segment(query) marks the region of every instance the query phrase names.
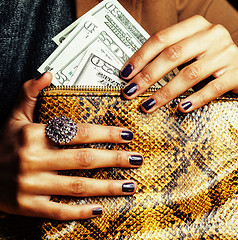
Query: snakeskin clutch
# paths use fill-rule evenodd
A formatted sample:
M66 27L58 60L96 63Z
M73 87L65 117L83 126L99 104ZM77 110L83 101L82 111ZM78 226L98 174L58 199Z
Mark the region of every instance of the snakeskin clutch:
M125 127L133 131L134 137L133 141L127 145L119 144L91 144L86 147L134 151L141 153L144 157L144 165L138 169L125 169L113 168L105 169L64 171L60 174L80 176L102 179L133 179L139 184L136 194L132 196L112 197L95 197L83 198L61 197L54 196L52 200L71 204L95 203L104 205L104 213L102 217L89 220L64 222L52 221L46 221L42 227L42 239L106 239L110 240L135 239L237 239L238 219L238 116L238 99L234 97L222 97L191 113L183 114L177 110L177 105L183 96L172 101L152 114L145 114L140 109L141 102L152 93L148 92L131 101L123 99L119 90L113 89L108 90L96 89L52 89L48 88L42 92L40 99L40 122L45 123L56 115L66 115L78 122L84 122Z

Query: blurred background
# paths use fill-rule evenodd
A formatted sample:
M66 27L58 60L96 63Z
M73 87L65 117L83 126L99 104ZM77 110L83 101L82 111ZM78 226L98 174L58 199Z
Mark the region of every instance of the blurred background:
M230 2L238 11L238 0L228 0L228 2Z

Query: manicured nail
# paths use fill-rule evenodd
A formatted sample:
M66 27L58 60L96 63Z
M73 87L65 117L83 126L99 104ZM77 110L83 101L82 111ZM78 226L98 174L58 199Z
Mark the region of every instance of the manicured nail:
M140 155L133 155L129 156L129 163L132 165L142 165L143 161L143 157Z
M131 73L133 70L133 66L130 64L129 64L125 66L121 72L121 76L124 78L128 77Z
M151 98L142 104L143 108L147 110L147 111L151 109L156 103L156 100L152 98Z
M39 80L40 78L44 76L44 75L47 71L39 75L35 78L35 80Z
M186 102L182 104L182 108L185 110L188 110L192 105L193 104L189 101L187 102Z
M92 211L93 215L102 215L102 208L98 207L100 208L97 208L93 209L93 213Z
M123 92L126 94L124 95L130 96L134 94L138 89L138 85L136 83L132 83L130 84L123 89Z
M133 183L124 183L122 186L122 191L125 192L133 192L135 188L135 184Z
M133 137L134 137L132 132L130 131L122 131L121 134L121 138L124 140L128 140L129 141L133 139Z

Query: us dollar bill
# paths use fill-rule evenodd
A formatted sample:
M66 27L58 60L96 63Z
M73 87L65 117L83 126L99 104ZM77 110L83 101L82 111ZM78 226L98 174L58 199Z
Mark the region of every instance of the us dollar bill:
M86 21L90 27L95 26L94 33L102 29L101 34L96 36L101 39L121 61L123 63L137 50L139 49L142 44L149 36L143 29L126 11L117 1L104 0L103 3L99 9L91 15L83 18L82 20L66 39L46 61L39 69L40 73L48 69L52 72L54 77L52 83L55 85L68 85L72 76L74 73L76 68L83 56L82 53L87 47L83 47L85 42L88 47L92 42L88 39L81 37L85 35L83 25L84 27ZM77 55L72 55L72 50L77 51ZM137 27L133 26L131 22L132 20L136 23ZM65 63L63 67L61 63ZM90 34L94 36L96 34ZM88 23L90 20L91 24ZM140 29L142 33L138 30ZM119 65L115 67L120 67Z
M103 87L107 86L122 87L128 82L120 78L120 70L111 64L112 60L110 55L103 51L97 51L99 50L92 45L85 55L78 67L74 75L71 80L71 84L74 86L84 86ZM166 84L179 72L175 69L169 73L149 88L158 89L162 87Z
M139 49L149 36L143 29L126 11L116 0L105 0L100 4L98 5L81 19L81 20L68 36L65 40L41 66L38 70L42 72L47 70L52 72L53 76L53 80L52 83L57 86L60 85L71 85L71 79L78 66L89 46L99 39L103 42L106 47L111 51L120 62L121 63L114 67L120 68L128 59L133 53Z
M133 53L137 51L150 36L116 0L104 0L56 36L54 39L60 45L38 69L41 73L47 70L52 72L53 76L53 84L57 86L70 85L68 86L81 85L94 86L104 85L111 83L114 87L117 83L121 86L126 83L119 77L119 71L127 60L131 57ZM153 87L160 88L166 84L169 80L175 76L177 70L174 70L159 81ZM118 76L104 71L109 65L108 69L113 69L118 72ZM104 63L103 68L100 68L99 65L95 65L96 61L97 58L99 64ZM87 85L83 78L87 79Z
M66 28L58 34L52 39L57 45L60 45L70 34L77 26L81 21L82 23L83 18L87 18L87 16L90 16L100 8L104 5L104 1L102 1L102 2L98 4L93 8L86 13L82 16L76 20ZM115 0L111 0L113 1Z
M92 16L99 21L105 24L108 28L112 27L112 31L116 32L119 39L123 41L128 41L127 44L132 44L129 39L131 34L140 42L139 47L149 38L149 35L138 23L123 7L117 0L104 0L89 11L70 25L56 36L52 39L58 46L64 41L80 22L85 18Z
M102 58L101 54L93 52L89 50L88 50L86 54L80 64L71 81L73 86L84 86L103 87L107 87L111 86L118 87L123 87L126 83L126 81L122 80L120 77L120 70L108 62L109 58L104 55Z
M74 73L87 50L95 41L101 41L106 48L113 53L118 62L121 62L120 67L129 57L122 48L116 44L114 37L109 35L97 21L91 17L88 17L79 24L77 26L70 35L49 57L40 67L38 70L41 72L48 71L52 72L53 76L53 80L52 83L57 86L60 85L68 85Z

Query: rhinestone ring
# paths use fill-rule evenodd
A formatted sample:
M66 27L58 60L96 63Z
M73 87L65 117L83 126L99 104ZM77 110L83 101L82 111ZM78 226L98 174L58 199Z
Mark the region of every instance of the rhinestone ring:
M73 139L74 139L77 133L78 128L76 122L75 122L69 117L59 115L61 116L57 116L49 120L45 130L46 134L53 142L61 144L68 143Z

